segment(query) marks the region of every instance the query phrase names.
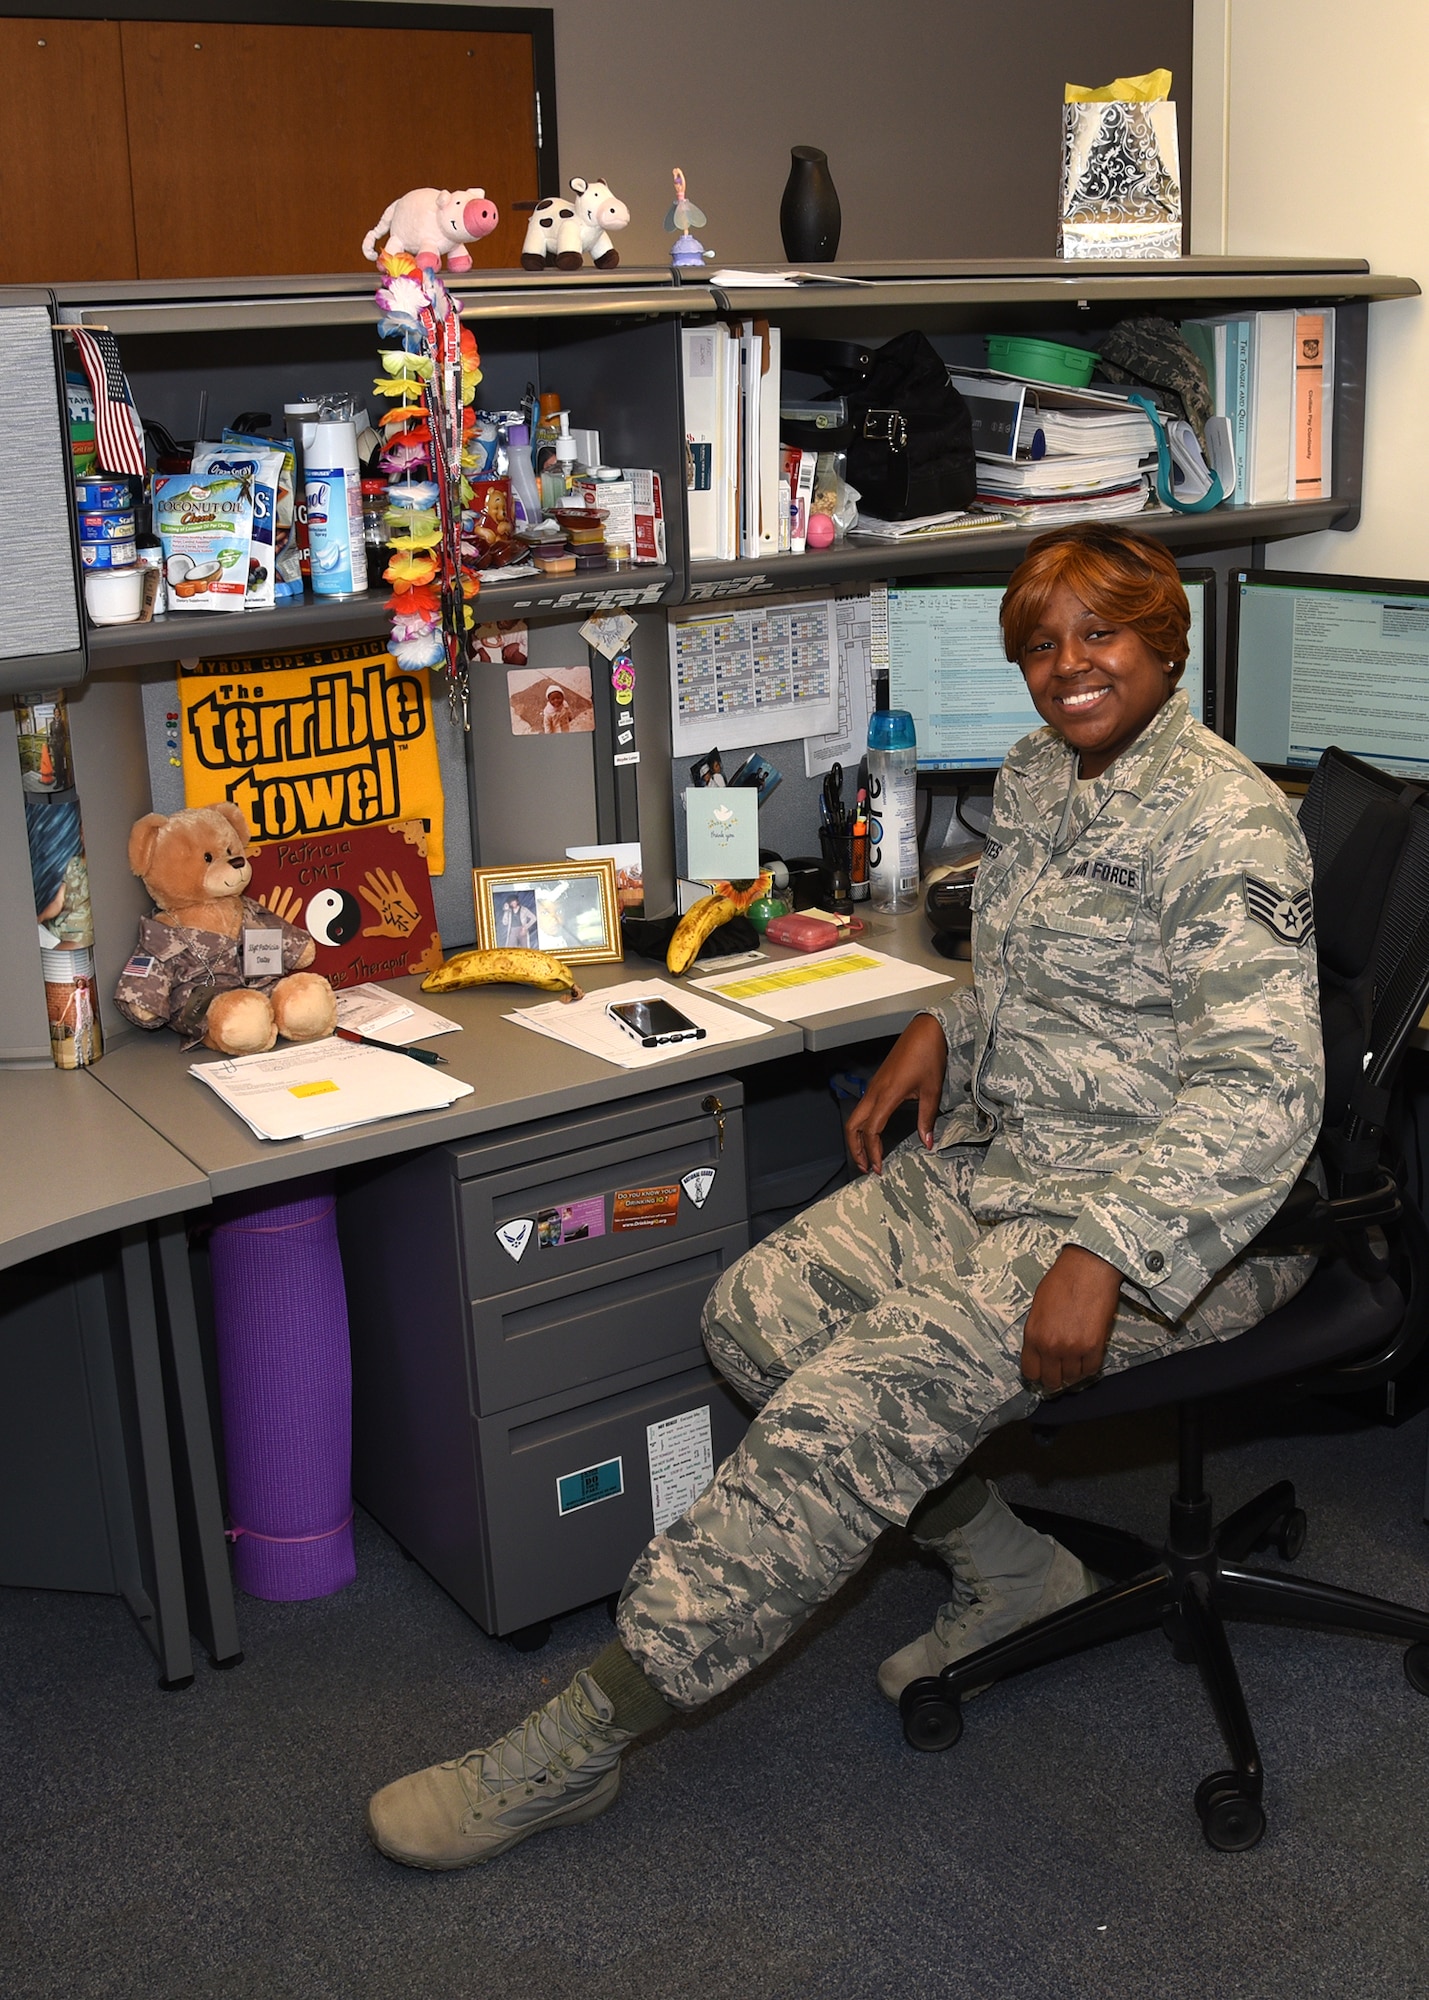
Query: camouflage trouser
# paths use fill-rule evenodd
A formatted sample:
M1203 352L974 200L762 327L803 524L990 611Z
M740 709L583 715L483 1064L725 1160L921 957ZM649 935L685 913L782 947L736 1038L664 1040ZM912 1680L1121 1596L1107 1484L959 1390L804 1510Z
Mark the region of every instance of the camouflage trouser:
M776 1650L814 1608L853 1575L885 1527L903 1523L925 1494L949 1480L984 1434L1034 1407L1019 1372L1022 1326L1034 1291L1062 1243L1066 1225L1037 1219L980 1225L966 1205L979 1149L929 1154L914 1140L891 1156L881 1178L870 1175L817 1205L752 1250L719 1280L705 1309L705 1338L712 1358L740 1393L762 1409L743 1441L683 1518L647 1545L625 1587L616 1622L621 1640L669 1702L688 1710L715 1696ZM1240 1331L1295 1294L1312 1265L1307 1258L1260 1259L1233 1263L1174 1326L1123 1294L1104 1366L1109 1371Z

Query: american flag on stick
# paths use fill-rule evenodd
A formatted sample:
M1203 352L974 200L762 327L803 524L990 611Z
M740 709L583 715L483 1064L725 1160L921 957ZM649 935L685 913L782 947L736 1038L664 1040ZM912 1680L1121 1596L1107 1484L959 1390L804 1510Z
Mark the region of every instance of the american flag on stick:
M75 341L95 404L97 450L101 469L107 473L143 476L145 469L144 437L123 370L116 337L111 333L67 325L65 332Z

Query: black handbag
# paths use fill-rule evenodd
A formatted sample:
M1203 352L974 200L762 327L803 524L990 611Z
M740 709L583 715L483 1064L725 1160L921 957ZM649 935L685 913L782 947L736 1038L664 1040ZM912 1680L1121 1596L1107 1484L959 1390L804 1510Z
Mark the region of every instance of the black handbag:
M912 331L892 339L876 352L867 378L845 390L851 434L847 450L847 480L859 493L859 510L882 520L897 521L968 508L976 492L976 465L970 413L962 397L949 381L947 366L922 332Z

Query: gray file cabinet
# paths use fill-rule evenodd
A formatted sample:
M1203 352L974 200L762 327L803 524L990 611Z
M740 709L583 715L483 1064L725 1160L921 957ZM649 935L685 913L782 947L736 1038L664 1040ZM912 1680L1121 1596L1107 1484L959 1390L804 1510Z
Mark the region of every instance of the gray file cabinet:
M338 1205L354 1363L354 1495L489 1633L511 1636L618 1589L656 1524L656 1509L698 1465L705 1436L717 1465L741 1437L749 1417L707 1363L699 1333L700 1310L716 1278L748 1246L742 1085L724 1076L396 1160L358 1175Z

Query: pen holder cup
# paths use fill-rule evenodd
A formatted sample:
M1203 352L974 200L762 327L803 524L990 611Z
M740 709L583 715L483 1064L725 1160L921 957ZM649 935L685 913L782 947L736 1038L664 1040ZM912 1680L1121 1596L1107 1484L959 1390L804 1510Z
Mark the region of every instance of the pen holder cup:
M832 907L839 910L851 907L851 870L852 836L851 830L841 832L829 827L821 827L820 836L823 864L822 872L827 896Z

